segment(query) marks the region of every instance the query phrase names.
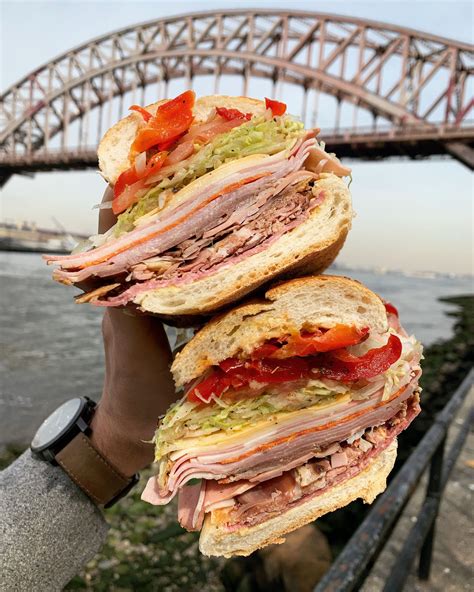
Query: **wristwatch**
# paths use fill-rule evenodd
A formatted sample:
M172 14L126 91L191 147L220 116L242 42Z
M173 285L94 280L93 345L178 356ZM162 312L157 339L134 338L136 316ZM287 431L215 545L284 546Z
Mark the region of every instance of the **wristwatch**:
M110 507L127 494L138 481L138 473L130 478L120 473L94 446L89 437L91 431L90 424L96 408L96 403L87 397L77 397L66 402L58 408L41 424L32 441L30 447L33 454L42 460L55 465L60 465L73 481L98 505L102 505L106 508Z

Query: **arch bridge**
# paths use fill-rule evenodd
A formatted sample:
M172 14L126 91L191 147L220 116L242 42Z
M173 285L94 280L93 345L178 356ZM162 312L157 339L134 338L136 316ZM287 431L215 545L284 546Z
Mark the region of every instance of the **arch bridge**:
M196 13L155 20L122 29L92 40L65 53L27 75L8 89L0 99L0 184L4 183L14 174L49 170L97 167L96 146L105 130L126 113L128 106L134 103L147 104L193 87L201 94L240 94L280 98L288 103L290 112L301 115L307 126L322 127L321 139L342 158L380 159L399 156L423 158L435 155L449 155L474 169L473 75L474 46L413 30L368 20L330 14L295 11L247 10Z

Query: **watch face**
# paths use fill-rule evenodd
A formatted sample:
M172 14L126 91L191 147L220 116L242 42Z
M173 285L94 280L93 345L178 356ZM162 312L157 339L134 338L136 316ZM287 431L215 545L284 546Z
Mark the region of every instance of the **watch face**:
M49 447L68 431L68 430L76 421L80 415L87 401L81 398L75 398L66 402L57 409L41 424L32 441L31 448L34 452L39 452Z

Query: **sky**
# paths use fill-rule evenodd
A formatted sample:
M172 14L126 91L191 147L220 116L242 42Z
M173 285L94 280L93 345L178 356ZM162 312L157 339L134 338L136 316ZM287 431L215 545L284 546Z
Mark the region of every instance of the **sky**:
M338 260L351 266L380 267L410 271L428 270L456 273L473 273L473 176L467 168L455 161L438 159L429 161L382 161L369 163L355 160L347 164L353 167L353 181L351 188L356 215L350 235ZM1 41L0 82L2 92L11 84L50 59L94 37L125 26L169 15L204 10L251 7L286 8L331 12L372 19L413 28L463 41L473 42L473 10L471 2L412 0L408 2L381 0L366 2L351 0L326 2L286 1L193 1L155 2L92 0L58 0L42 1L0 0ZM48 228L54 227L53 216L71 231L89 234L95 232L96 211L91 208L100 201L105 185L96 171L43 173L32 178L13 176L0 193L0 220L29 220Z

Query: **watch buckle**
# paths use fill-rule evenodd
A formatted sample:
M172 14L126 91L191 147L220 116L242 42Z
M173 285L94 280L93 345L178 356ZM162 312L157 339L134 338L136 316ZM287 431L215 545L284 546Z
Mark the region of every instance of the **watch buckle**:
M138 483L139 479L139 475L140 474L136 473L132 476L131 480L124 489L123 488L120 492L104 505L104 509L107 509L111 507L130 492L133 487Z

